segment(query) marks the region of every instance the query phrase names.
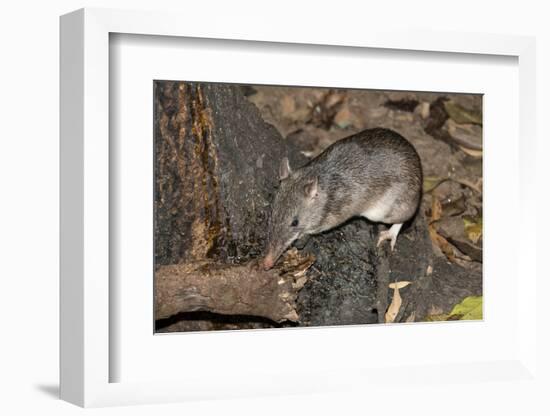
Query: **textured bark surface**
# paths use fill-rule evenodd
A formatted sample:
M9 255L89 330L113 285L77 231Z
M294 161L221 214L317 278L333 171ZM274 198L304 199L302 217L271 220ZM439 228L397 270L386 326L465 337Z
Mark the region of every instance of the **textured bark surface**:
M175 265L161 266L156 273L155 288L155 319L168 318L181 312L208 311L220 314L258 316L267 318L275 322L298 321L298 315L296 311L296 299L300 290L307 281L306 272L315 259L312 255L300 255L293 249L286 257L279 267L266 271L259 267L257 262L252 261L241 265L230 265L217 263L210 261L199 261Z
M155 259L155 312L159 330L164 332L199 330L272 327L287 319L300 326L358 324L383 322L384 314L391 299L390 282L408 280L414 283L401 290L403 304L396 321L421 320L432 312L447 312L465 296L481 294L481 271L473 273L434 255L425 217L421 213L401 231L394 253L386 245L376 248L377 233L386 226L369 223L363 219L354 219L331 231L295 243L299 258L316 259L298 286L292 287L297 281L283 276L290 271L281 266L269 272L260 271L253 265L263 252L271 201L278 183L278 165L283 156L288 156L294 168L306 162L297 150L288 145L273 126L263 120L257 108L245 99L241 86L157 81L155 85ZM281 279L288 279L287 284L277 285ZM290 301L281 303L281 295Z
M273 192L278 182L278 162L287 152L287 147L274 127L264 122L255 106L246 100L239 86L156 81L155 86L155 131L155 254L156 266L209 258L225 262L241 262L257 257L263 249L266 234L262 225L266 221ZM288 156L295 161L298 152L290 150Z

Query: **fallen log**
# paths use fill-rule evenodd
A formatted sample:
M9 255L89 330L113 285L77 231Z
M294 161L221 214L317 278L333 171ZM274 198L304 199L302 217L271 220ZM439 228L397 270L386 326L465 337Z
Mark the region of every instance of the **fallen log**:
M162 266L157 270L155 282L155 320L166 318L182 312L207 311L221 314L238 315L249 315L267 318L275 322L291 321L295 322L299 319L296 309L296 300L299 292L307 281L306 272L315 260L313 256L300 254L296 249L289 251L279 266L266 272L255 260L241 265L222 264L206 260L173 265Z

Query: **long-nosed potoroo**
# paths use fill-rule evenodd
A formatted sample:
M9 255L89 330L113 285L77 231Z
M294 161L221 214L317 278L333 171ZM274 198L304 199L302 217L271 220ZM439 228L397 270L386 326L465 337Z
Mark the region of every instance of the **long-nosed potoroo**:
M267 246L263 263L264 269L270 269L285 250L297 239L304 235L320 233L340 225L352 217L362 216L371 221L392 225L389 229L381 232L377 244L389 239L393 251L397 236L404 222L412 218L417 210L421 198L422 180L422 171L420 159L414 147L398 133L385 128L376 128L363 131L335 142L315 158L299 169L292 171L287 158L282 159L279 171L280 186L274 198L268 232Z

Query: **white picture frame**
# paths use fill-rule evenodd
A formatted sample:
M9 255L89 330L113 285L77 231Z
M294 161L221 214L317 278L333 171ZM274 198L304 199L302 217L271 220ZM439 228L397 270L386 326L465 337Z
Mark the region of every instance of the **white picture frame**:
M433 33L418 31L384 31L352 28L328 35L321 28L305 32L299 28L286 28L283 33L276 25L267 24L247 30L246 35L235 32L231 24L223 19L207 27L196 21L173 13L125 11L101 9L83 9L61 17L61 351L61 398L81 406L99 406L180 401L217 397L243 397L274 394L315 393L354 389L360 394L362 387L374 388L374 381L400 379L403 390L443 380L459 380L474 383L498 379L519 383L528 380L531 389L543 382L536 370L537 322L532 311L536 310L536 271L535 228L526 225L533 221L533 178L535 170L535 69L535 40L529 37L458 33ZM117 358L110 349L110 312L109 209L110 158L109 152L109 37L113 33L280 43L284 49L284 44L331 45L335 47L374 48L459 54L504 55L518 58L519 71L519 162L520 167L518 216L520 220L517 249L518 267L522 274L517 293L517 346L507 360L464 363L442 362L436 365L419 362L414 368L396 368L381 367L328 369L295 375L290 382L284 374L270 374L269 379L237 382L224 389L233 380L230 374L220 374L218 383L196 377L175 381L111 382L109 366ZM320 382L319 373L329 375Z

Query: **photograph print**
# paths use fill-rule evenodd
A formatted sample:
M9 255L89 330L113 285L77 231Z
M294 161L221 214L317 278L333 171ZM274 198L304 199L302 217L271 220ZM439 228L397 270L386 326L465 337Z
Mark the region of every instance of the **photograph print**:
M482 95L446 92L394 91L154 80L154 132L154 316L156 333L431 322L482 320L483 203L482 146Z

